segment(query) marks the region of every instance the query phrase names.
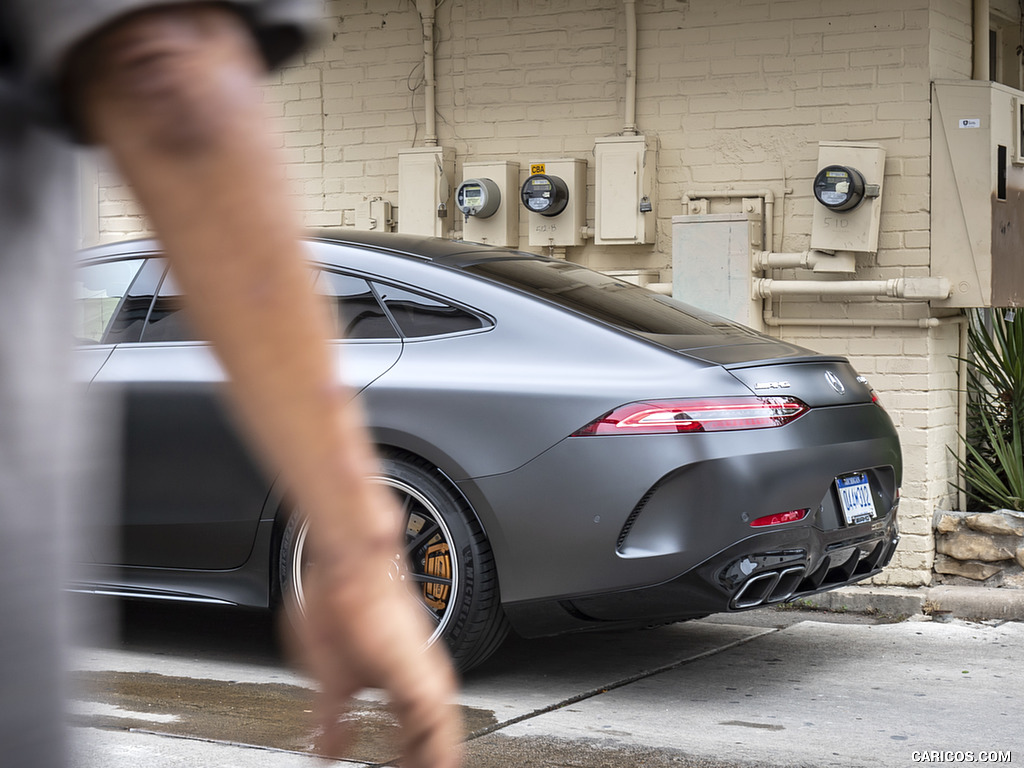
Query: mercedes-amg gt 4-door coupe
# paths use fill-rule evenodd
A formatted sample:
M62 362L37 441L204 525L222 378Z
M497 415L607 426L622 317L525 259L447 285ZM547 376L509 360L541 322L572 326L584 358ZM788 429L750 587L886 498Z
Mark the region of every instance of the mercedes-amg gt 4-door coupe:
M487 659L511 628L525 637L580 630L650 625L778 603L865 579L886 566L896 548L901 451L893 424L866 381L843 358L814 353L569 261L462 242L350 231L318 234L308 240L310 279L335 309L339 376L362 401L381 458L378 480L400 497L406 542L395 577L407 580L461 669ZM84 251L78 265L78 370L92 393L117 389L124 401L120 514L112 525L119 553L85 565L73 588L90 592L273 608L289 597L301 608L310 532L285 487L255 464L220 400L224 375L208 345L194 335L183 315L180 292L155 241L134 241Z

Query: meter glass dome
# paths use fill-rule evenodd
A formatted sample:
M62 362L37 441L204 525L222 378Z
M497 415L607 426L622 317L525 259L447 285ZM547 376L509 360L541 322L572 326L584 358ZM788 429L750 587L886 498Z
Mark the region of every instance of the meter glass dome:
M483 178L481 179L468 179L461 184L456 191L456 204L459 209L466 217L475 216L486 218L494 214L500 205L501 196L500 191L496 183L490 179Z
M524 205L527 209L545 216L556 216L566 208L569 198L567 185L560 177L543 174L534 174L525 181L521 190L521 198Z
M864 197L865 184L862 174L854 168L837 165L829 165L819 171L815 178L813 188L815 197L819 203L832 210L839 211L851 210L861 203Z
M482 187L477 185L463 187L462 192L462 197L461 202L467 207L479 207L483 201L484 195Z

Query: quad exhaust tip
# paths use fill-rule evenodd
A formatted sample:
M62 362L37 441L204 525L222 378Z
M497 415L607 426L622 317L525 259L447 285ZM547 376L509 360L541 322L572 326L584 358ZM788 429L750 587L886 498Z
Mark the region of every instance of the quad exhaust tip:
M790 598L796 592L806 570L802 565L775 571L771 571L760 574L746 581L732 600L732 608L737 609L747 609L770 603L782 602Z

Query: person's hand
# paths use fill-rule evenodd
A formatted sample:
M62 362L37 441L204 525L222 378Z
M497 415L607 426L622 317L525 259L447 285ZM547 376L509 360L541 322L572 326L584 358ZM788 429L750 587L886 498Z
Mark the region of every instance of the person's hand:
M456 688L454 675L442 643L424 649L429 632L423 612L403 583L394 578L397 546L389 552L349 551L341 556L319 549L304 581L305 617L298 629L299 650L307 670L321 685L317 712L324 736L319 748L327 755L338 757L348 738L340 718L348 709L350 697L363 688L381 688L390 696L391 705L401 727L402 765L406 768L455 768L460 764L462 725L452 702Z

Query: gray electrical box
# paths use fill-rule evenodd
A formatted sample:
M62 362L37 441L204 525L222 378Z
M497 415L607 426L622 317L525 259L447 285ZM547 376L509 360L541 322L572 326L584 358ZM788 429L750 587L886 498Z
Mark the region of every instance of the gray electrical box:
M763 330L762 301L752 298L751 250L760 248L761 216L747 213L707 214L673 216L672 220L673 266L673 297L752 328Z
M938 306L963 307L1003 307L1024 305L1024 150L1024 93L989 81L935 81L932 86L931 274L949 279L953 290L948 300L931 302Z
M398 229L399 233L443 237L447 236L452 229L455 213L452 206L452 191L454 175L454 152L451 148L435 147L423 147L399 151Z
M595 244L601 245L654 243L655 238L655 152L649 148L646 136L616 136L595 139Z

